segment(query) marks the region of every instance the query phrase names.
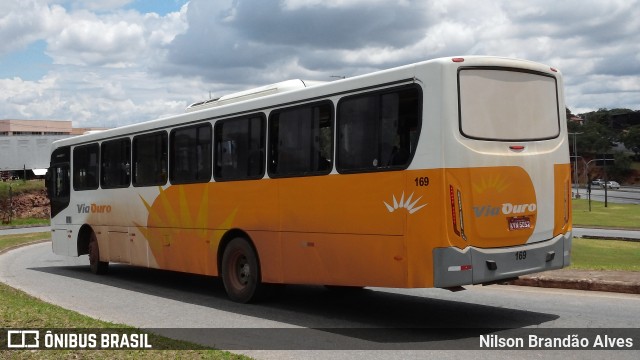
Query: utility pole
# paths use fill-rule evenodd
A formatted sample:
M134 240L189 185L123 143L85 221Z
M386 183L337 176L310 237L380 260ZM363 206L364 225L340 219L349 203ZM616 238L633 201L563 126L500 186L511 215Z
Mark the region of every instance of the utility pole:
M581 133L575 132L573 132L575 133L569 133L569 135L573 135L573 144L574 172L574 182L576 189L576 198L580 198L579 191L579 189L577 163L578 156L577 151L576 136L584 133L580 132Z
M12 186L10 182L9 185L9 209L8 224L11 224L12 220L13 211L12 196Z

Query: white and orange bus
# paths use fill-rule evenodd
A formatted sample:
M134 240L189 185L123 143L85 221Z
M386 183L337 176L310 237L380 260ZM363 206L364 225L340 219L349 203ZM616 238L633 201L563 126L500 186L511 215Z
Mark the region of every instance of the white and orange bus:
M183 114L54 142L48 178L54 253L72 256L89 255L90 270L101 275L111 262L221 277L230 299L240 302L255 300L269 284L315 284L352 287L455 288L469 284L484 284L569 265L572 238L570 171L562 78L558 70L535 62L495 57L473 56L437 59L327 83L289 81L191 105Z

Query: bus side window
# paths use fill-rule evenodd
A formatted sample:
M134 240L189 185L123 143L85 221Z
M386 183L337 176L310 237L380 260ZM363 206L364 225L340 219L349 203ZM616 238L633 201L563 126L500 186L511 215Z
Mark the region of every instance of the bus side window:
M343 98L338 105L338 120L337 167L339 172L365 172L392 169L402 169L408 166L417 145L417 137L420 126L421 112L421 93L417 87L411 86L390 91L377 92Z
M132 152L132 162L133 166L132 173L132 181L134 186L152 186L165 185L167 180L167 150L168 148L166 132L162 131L160 132L140 135L133 137Z
M247 117L224 120L218 122L215 127L215 164L214 177L216 181L256 179L262 178L264 174L265 121L262 115Z
M102 188L113 188L128 187L130 183L130 155L131 146L129 137L124 139L121 139L103 142L101 151L102 153L102 159L101 184Z
M175 129L171 132L170 139L170 179L172 183L183 183L206 182L210 181L211 177L211 138L211 125L208 123L198 125Z
M74 190L93 190L98 188L99 172L99 145L97 143L75 147L73 153L73 184Z
M270 135L270 147L269 174L274 177L320 175L327 174L332 170L333 138L333 105L327 102L313 104L273 111L269 121Z

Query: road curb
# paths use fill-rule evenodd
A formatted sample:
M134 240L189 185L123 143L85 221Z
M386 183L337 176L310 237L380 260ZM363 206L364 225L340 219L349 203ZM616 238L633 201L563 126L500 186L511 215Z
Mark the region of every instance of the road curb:
M603 236L584 235L579 237L577 235L576 238L589 239L593 239L612 240L623 241L636 242L640 242L640 239L636 238L623 237Z
M53 241L50 239L44 239L42 240L35 240L30 242L13 245L3 249L0 249L0 255L1 255L10 251L13 250L23 247L40 243L49 242Z
M611 280L593 279L559 279L541 275L537 276L524 276L518 279L507 282L504 284L512 285L536 287L549 288L556 288L580 290L610 292L634 294L640 294L640 282L627 282Z

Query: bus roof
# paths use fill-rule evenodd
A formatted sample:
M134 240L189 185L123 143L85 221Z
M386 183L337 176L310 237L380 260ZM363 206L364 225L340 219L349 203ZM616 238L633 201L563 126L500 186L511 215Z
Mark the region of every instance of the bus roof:
M531 61L511 58L490 56L459 56L433 59L384 70L328 82L301 80L290 80L251 89L226 95L220 98L192 104L187 108L185 113L171 115L157 119L115 128L99 132L67 138L56 141L52 144L52 149L62 146L72 145L147 132L175 126L181 126L207 119L213 119L253 111L257 112L271 107L294 103L300 101L346 93L365 88L402 81L415 81L415 67L420 66L450 66L455 68L468 65L473 66L506 66L519 67L534 70L552 72L559 75L559 71L543 64Z

